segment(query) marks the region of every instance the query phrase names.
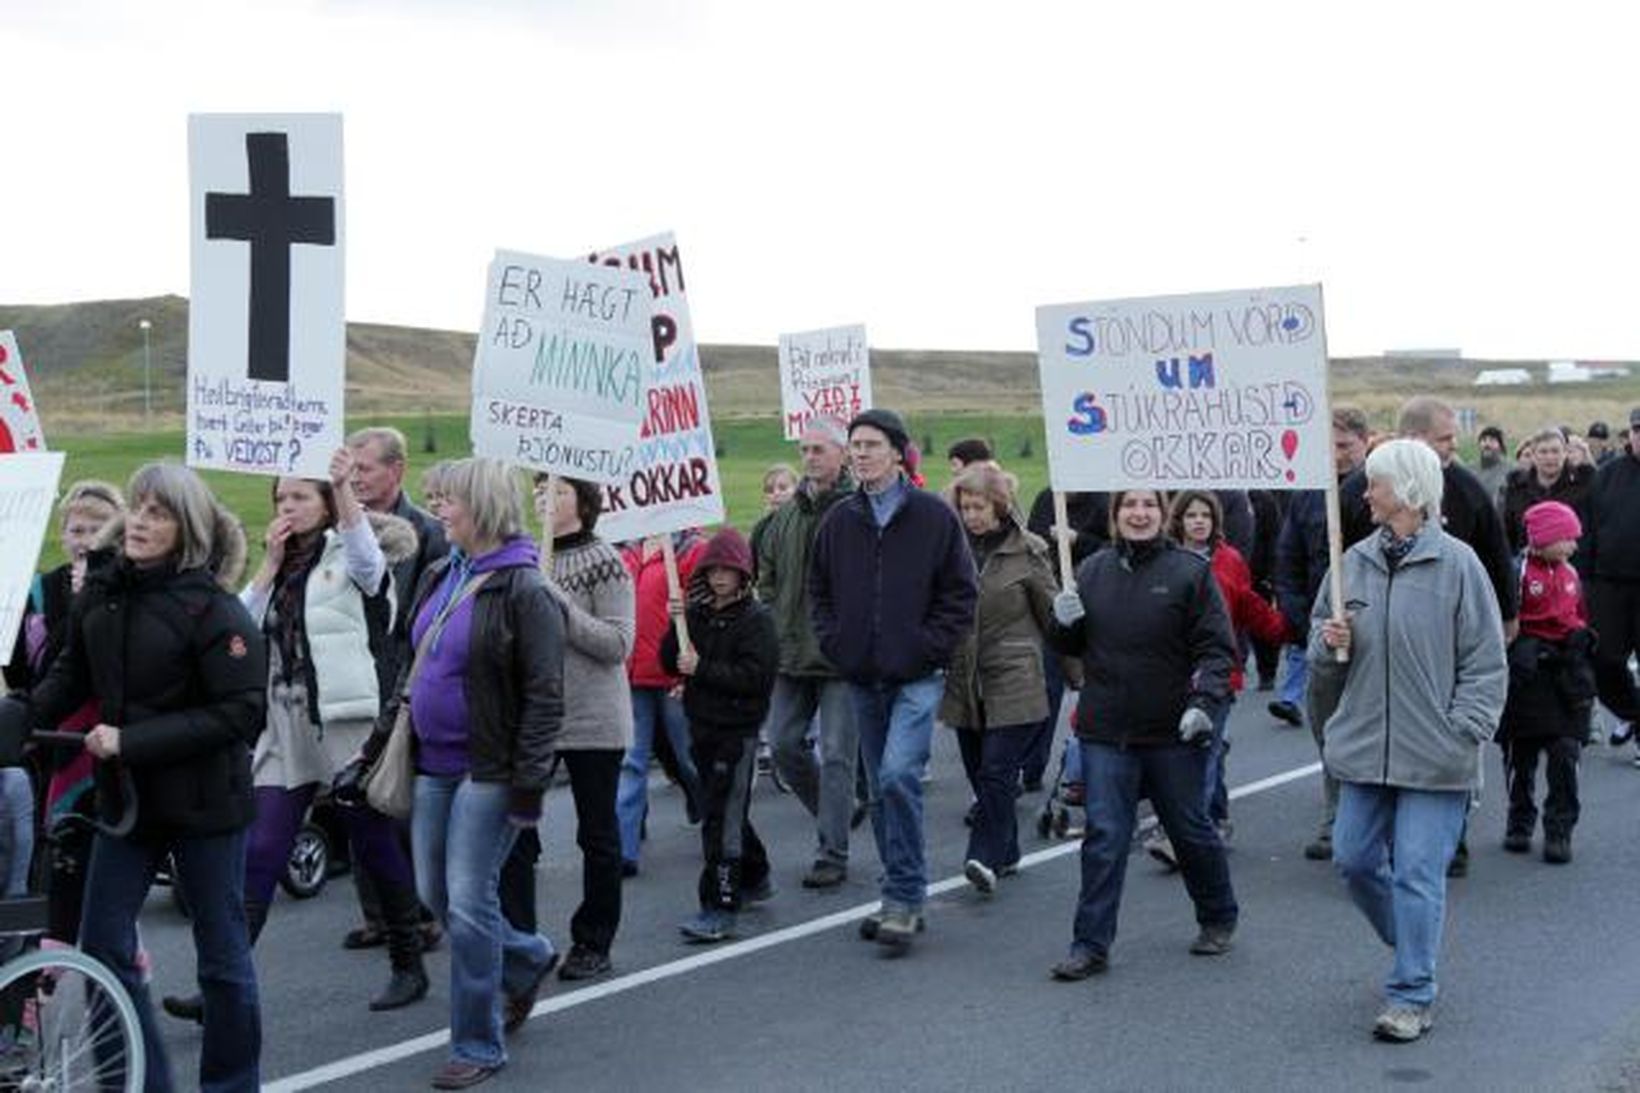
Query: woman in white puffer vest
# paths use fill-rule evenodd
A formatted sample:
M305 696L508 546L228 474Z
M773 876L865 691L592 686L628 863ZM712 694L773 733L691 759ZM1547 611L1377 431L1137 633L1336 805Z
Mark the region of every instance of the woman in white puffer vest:
M314 798L353 759L372 730L392 681L382 676L396 602L391 575L392 562L415 552L417 538L408 521L364 511L351 490L352 454L344 447L331 458L329 480L278 478L271 489L275 516L268 526L264 561L239 597L267 637L269 673L267 719L251 760L256 812L246 851L245 910L253 945L265 922L275 887ZM354 862L369 870L380 886L393 974L384 992L369 1003L372 1010L399 1008L421 999L428 989L417 929L419 914L411 867L391 819L361 804L343 809ZM197 998L166 998L165 1009L176 1017L200 1018Z

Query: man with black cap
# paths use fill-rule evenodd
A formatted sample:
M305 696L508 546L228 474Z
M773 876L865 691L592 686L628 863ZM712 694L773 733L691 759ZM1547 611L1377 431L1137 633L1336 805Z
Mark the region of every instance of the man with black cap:
M1584 535L1576 559L1583 574L1591 627L1599 636L1595 654L1595 670L1600 701L1626 725L1612 735L1615 744L1631 736L1635 722L1640 721L1640 693L1628 668L1628 659L1640 651L1640 549L1635 549L1640 540L1640 458L1632 450L1607 462L1600 468L1585 499ZM1640 406L1631 411L1629 420L1631 437L1640 429Z
M850 462L858 490L829 509L817 529L809 573L810 612L822 653L849 683L871 795L870 816L883 871L881 908L862 923L860 936L903 951L922 928L927 889L921 775L929 758L935 709L943 693L943 671L974 620L978 580L962 526L947 503L912 486L903 469L909 438L901 417L891 411L873 408L858 415L848 425Z
M1592 461L1597 468L1609 462L1620 454L1612 445L1609 426L1603 421L1595 421L1589 427L1586 433L1586 440Z

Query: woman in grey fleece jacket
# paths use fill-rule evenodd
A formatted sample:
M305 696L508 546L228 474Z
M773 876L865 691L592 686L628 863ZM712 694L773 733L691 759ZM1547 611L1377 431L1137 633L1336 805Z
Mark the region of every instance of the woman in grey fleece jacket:
M1435 971L1443 924L1447 863L1456 849L1471 792L1479 786L1481 747L1495 732L1508 690L1501 612L1486 571L1470 547L1440 530L1442 474L1437 456L1423 441L1394 440L1373 451L1366 464L1368 503L1380 533L1356 543L1343 557L1344 610L1337 619L1326 581L1313 609L1309 653L1313 686L1338 700L1324 727L1323 760L1342 788L1333 833L1333 856L1353 899L1396 958L1385 986L1386 1004L1373 1026L1376 1037L1397 1042L1414 1041L1430 1028L1436 990Z
M571 920L572 948L558 974L568 980L595 978L610 971L609 950L621 917L621 848L615 805L621 762L632 739L632 711L625 665L634 643L634 592L631 578L617 551L593 532L601 506L601 488L591 483L561 477L549 502L545 475L537 481L537 506L554 539L547 587L566 614L566 647L564 661L565 712L557 749L568 771L577 815L577 840L583 854L583 899Z

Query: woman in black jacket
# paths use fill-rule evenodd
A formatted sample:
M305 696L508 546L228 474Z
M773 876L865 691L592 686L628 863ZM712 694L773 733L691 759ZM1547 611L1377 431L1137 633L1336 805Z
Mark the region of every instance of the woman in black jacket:
M446 474L440 517L454 550L423 577L411 613L412 664L405 666L382 724L392 725L400 701L409 701L414 732L416 773L411 828L415 878L422 901L445 922L451 953L451 1049L448 1061L431 1081L435 1089L461 1089L488 1079L507 1061L502 1034L522 1026L558 956L545 937L513 928L500 913L498 877L519 831L537 825L556 739L562 728L564 617L545 586L534 541L524 530L522 494L513 472L494 460L468 459L454 463ZM378 733L365 751L375 753L384 734Z
M1156 490L1117 490L1112 497L1112 544L1078 566L1075 590L1062 591L1054 600L1055 625L1049 636L1060 653L1081 657L1086 675L1077 710L1077 729L1087 790L1087 828L1081 851L1081 890L1069 955L1051 970L1056 979L1078 980L1106 969L1140 796L1148 796L1173 846L1201 929L1190 951L1201 956L1228 952L1238 913L1223 846L1202 803L1214 710L1228 699L1234 644L1225 607L1206 559L1172 544L1164 534L1166 498Z
M85 749L95 758L98 808L110 824L134 807L136 825L123 837L99 832L93 844L80 937L83 950L115 971L137 1006L148 1060L147 1089L170 1090L169 1066L136 957L136 922L158 864L168 853L193 917L199 984L207 1005L198 1085L209 1090L256 1090L261 1032L258 997L243 908L245 834L253 813L249 750L263 724L266 664L262 635L228 587L243 569L244 534L192 470L159 462L140 468L128 485L129 515L109 528L109 548L93 555L81 593L73 602L62 652L29 696L29 718L36 729L52 728L90 697L98 702L100 721L86 733ZM117 773L127 771L136 800L126 800Z
M1566 438L1558 428L1550 427L1540 431L1528 439L1531 446L1530 466L1511 471L1506 480L1502 504L1502 518L1510 549L1517 555L1526 550L1527 540L1523 515L1533 505L1546 500L1560 501L1582 516L1585 511L1585 502L1594 480L1594 468L1585 464L1575 464L1569 460Z

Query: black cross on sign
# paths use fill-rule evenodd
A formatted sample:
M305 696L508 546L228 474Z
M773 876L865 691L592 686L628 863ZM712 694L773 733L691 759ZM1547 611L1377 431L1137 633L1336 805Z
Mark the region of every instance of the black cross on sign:
M251 267L249 287L249 379L284 383L289 380L290 288L291 272L290 247L297 243L330 246L335 244L335 201L332 197L290 196L288 143L286 133L247 133L245 137L250 182L248 194L206 193L206 239L244 240L251 245Z

